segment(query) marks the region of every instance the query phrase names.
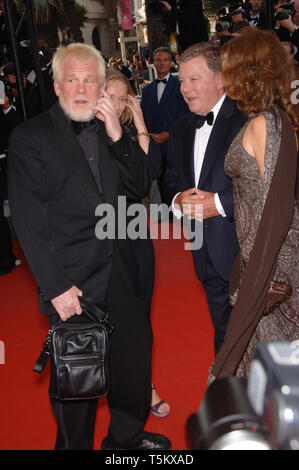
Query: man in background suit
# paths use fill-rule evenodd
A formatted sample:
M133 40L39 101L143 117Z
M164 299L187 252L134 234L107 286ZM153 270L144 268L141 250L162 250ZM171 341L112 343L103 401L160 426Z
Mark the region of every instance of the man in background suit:
M16 258L13 251L12 236L8 221L4 213L4 203L7 198L7 176L6 172L7 164L7 154L9 137L14 127L22 121L22 113L18 112L16 105L16 100L18 96L16 81L16 77L14 71L11 67L6 67L6 84L9 88L9 96L7 96L7 92L4 88L4 94L0 98L0 185L0 232L1 236L0 251L0 275L5 275L10 273L16 266ZM1 76L0 80L4 86L3 76ZM3 74L3 69L1 66L2 72Z
M171 130L165 179L169 200L173 205L175 215L190 217L198 230L203 216L203 244L201 248L192 251L195 269L198 279L203 283L213 324L215 329L214 344L215 354L219 351L222 344L231 310L228 291L230 275L238 248L234 222L234 212L231 180L226 176L224 169L225 155L232 141L246 120L236 108L234 103L223 93L220 70L220 51L217 45L209 43L200 43L187 49L179 58L181 91L192 113L175 123Z
M143 88L141 100L141 107L147 129L149 133L159 145L162 157L162 174L158 181L160 192L164 201L163 180L166 164L167 146L168 143L170 127L175 121L189 112L188 108L180 92L180 85L178 79L170 73L171 67L171 53L168 47L160 47L154 51L153 58L154 64L157 74L156 80L148 84Z
M114 330L109 339L110 359L110 390L108 394L108 404L111 417L107 437L103 439L101 448L105 450L122 449L170 449L170 441L163 436L143 430L150 409L151 391L151 353L152 337L151 328L140 297L137 264L128 238L118 240L118 235L102 237L96 235L97 210L108 205L115 211L115 221L108 219L110 225L118 219L118 197L125 196L131 200L141 199L149 190L151 180L142 149L128 135L120 124L118 114L111 98L103 89L105 78L105 63L101 55L94 47L84 44L73 44L58 49L53 60L54 87L59 100L50 110L18 126L12 133L9 148L8 186L12 219L19 239L38 286L40 311L47 316L51 325L58 320L76 322L84 321L79 299L83 295L90 298L107 309ZM57 438L55 448L61 450L89 450L93 448L94 428L98 400L59 401L55 398L50 384L50 399L57 422Z
M263 0L248 0L251 5L251 9L250 13L249 22L250 26L258 27L262 29L266 29L267 25L266 15L265 14L262 9L263 4Z
M0 242L0 276L8 274L15 268L16 264L16 258L13 249L12 236L8 221L5 215L4 210L4 203L7 198L6 164L6 147L1 147L2 139L0 135L0 235L1 233ZM0 125L1 131L6 128L2 124L2 119L0 114Z

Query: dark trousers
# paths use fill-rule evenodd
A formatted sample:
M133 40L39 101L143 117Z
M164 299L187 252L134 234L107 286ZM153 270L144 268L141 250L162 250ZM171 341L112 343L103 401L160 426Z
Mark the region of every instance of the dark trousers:
M214 335L214 347L215 355L218 353L223 342L227 326L232 308L229 302L229 282L221 278L216 271L209 257L208 257L206 269L206 277L202 282L206 295L210 313L215 332Z
M137 261L139 272L139 280L141 293L146 313L150 319L152 297L153 295L155 272L155 263L153 242L150 238L150 234L148 232L148 238L144 239L138 238L134 240L131 240L131 245Z
M114 327L114 331L109 338L110 360L110 390L108 394L108 404L111 417L108 432L108 439L123 446L132 446L143 440L143 429L150 409L151 391L151 367L152 333L150 323L143 306L141 299L137 298L125 268L118 252L113 255L112 267L107 294L107 306L110 320ZM94 426L97 408L97 400L82 400L66 402L59 401L52 396L50 383L49 393L53 410L57 420L57 437L55 449L82 450L93 450ZM76 316L76 321L80 320L80 316Z
M3 212L3 201L0 200L1 209L0 210L0 270L3 269L8 271L14 266L16 258L13 252L12 239L10 228L7 220Z
M165 154L161 154L161 174L157 180L160 193L161 197L162 203L168 204L168 199L169 199L165 183L165 175L167 164L167 155Z

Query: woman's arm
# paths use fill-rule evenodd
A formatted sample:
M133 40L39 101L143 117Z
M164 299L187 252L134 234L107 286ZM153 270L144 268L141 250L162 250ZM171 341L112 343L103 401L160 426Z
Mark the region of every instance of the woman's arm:
M128 95L127 97L128 101L127 105L129 109L131 109L133 116L134 122L137 132L138 142L140 146L146 154L148 154L150 139L144 120L142 111L138 101L134 96Z

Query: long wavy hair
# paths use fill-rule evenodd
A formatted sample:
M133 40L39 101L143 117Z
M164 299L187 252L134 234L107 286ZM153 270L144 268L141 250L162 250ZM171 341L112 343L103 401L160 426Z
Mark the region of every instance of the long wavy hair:
M224 90L232 99L236 100L239 108L245 115L249 117L267 110L274 104L280 106L288 115L295 129L299 130L299 118L297 106L291 100L291 96L294 91L291 86L295 78L295 66L287 54L284 48L274 32L261 30L254 28L249 28L246 32L224 44L221 49L222 82Z

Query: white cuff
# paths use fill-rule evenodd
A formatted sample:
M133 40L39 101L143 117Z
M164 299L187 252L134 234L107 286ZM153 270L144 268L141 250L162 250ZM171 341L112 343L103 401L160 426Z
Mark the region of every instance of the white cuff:
M174 197L172 201L171 206L173 211L173 215L174 214L176 218L180 219L183 215L183 214L179 208L178 208L179 206L174 204L174 202L176 198L180 193L179 191Z
M217 210L221 216L226 217L226 215L222 205L220 201L220 199L218 193L215 193L214 198L215 205Z
M218 193L215 193L214 198L215 205L217 210L221 216L226 217L226 215L220 200ZM173 198L171 206L173 210L173 214L179 219L184 215L178 207L178 205L175 205L174 202L176 198L180 193L179 191Z

